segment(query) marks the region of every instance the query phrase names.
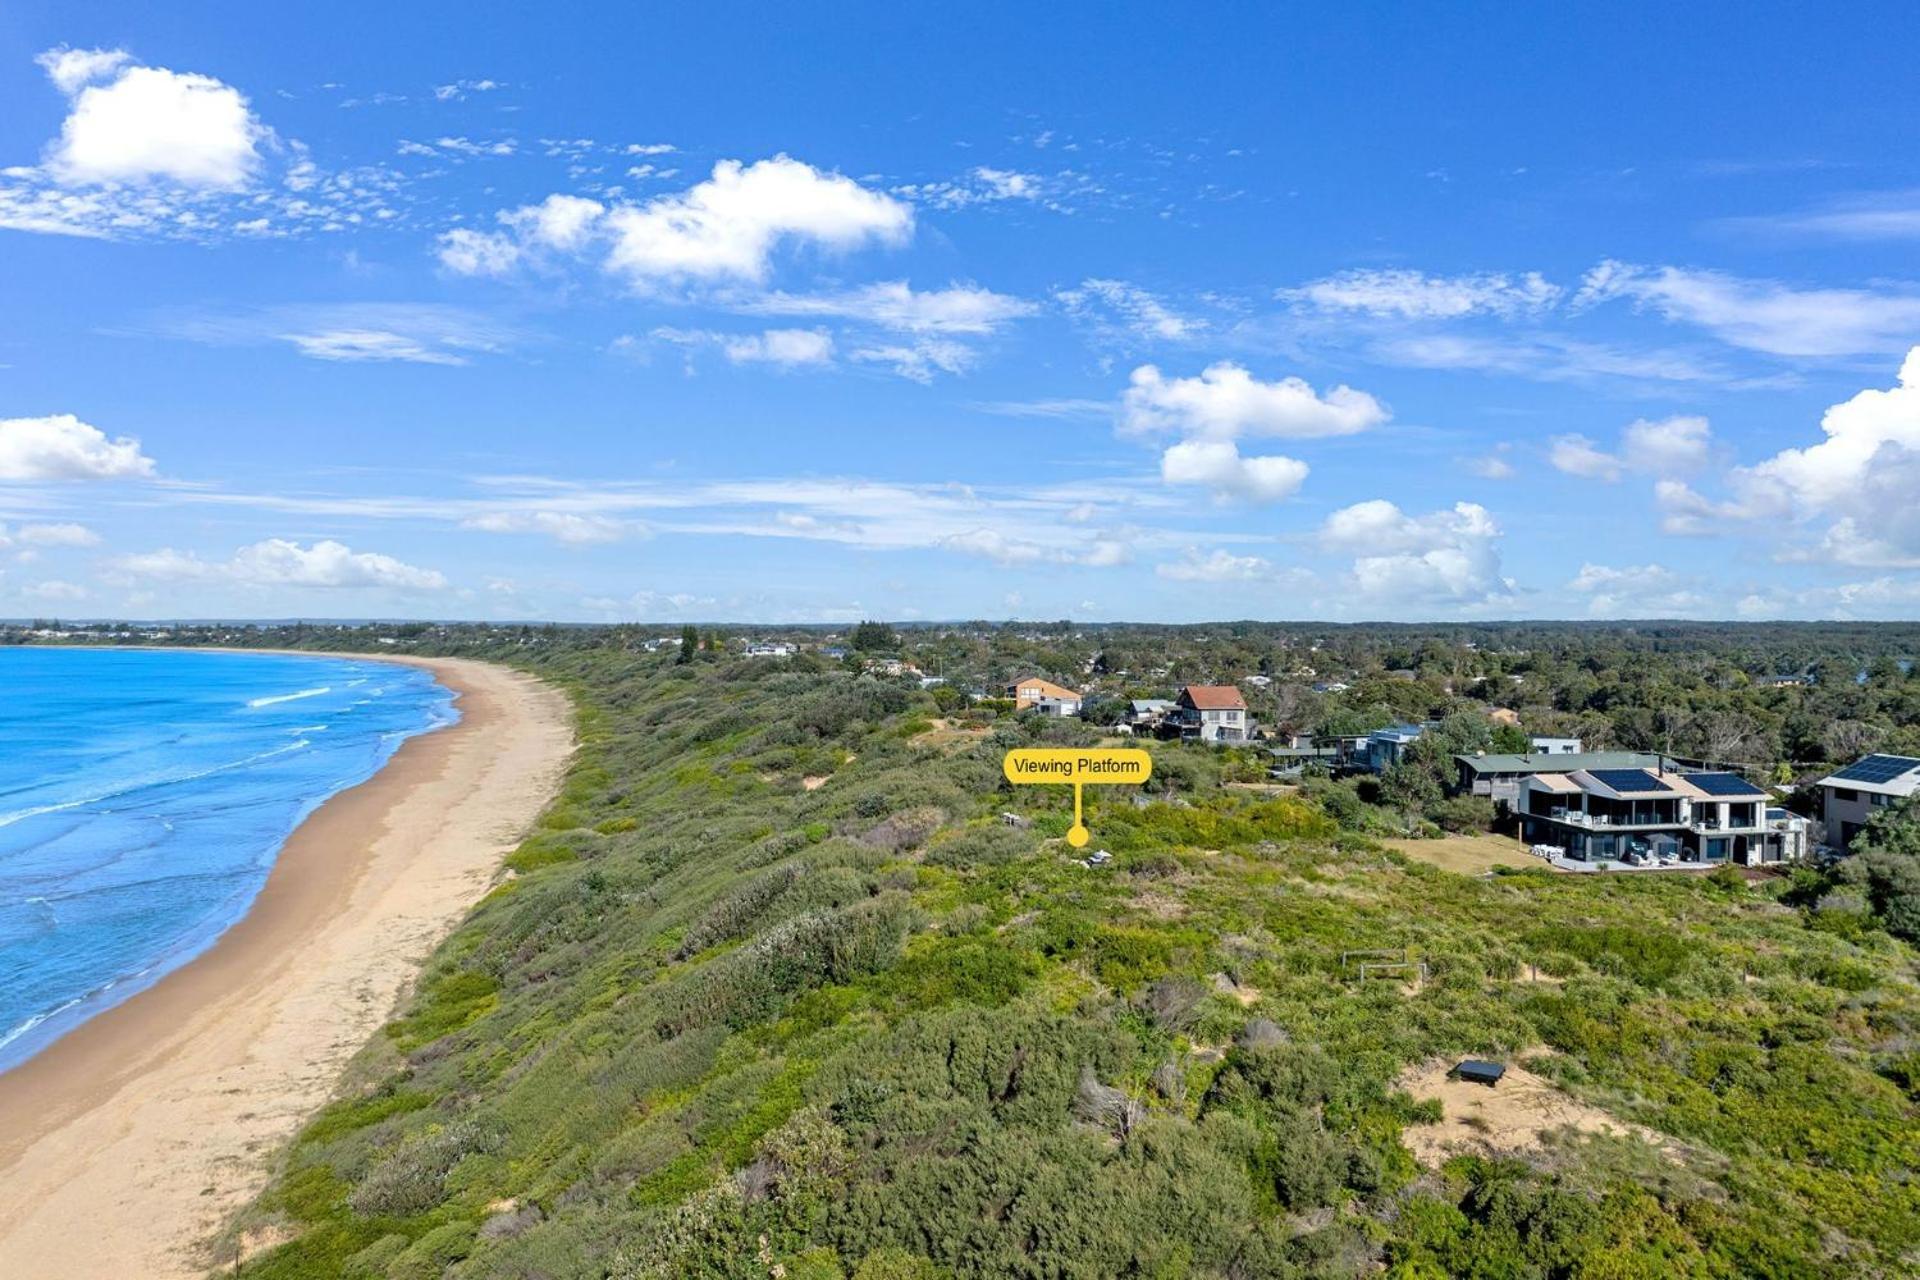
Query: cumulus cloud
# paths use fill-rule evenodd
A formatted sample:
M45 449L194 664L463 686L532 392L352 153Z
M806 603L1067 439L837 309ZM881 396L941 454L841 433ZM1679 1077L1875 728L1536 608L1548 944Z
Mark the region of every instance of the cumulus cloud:
M1638 419L1623 430L1621 449L1625 464L1632 468L1664 476L1678 475L1698 470L1709 461L1713 444L1710 425L1707 419L1699 416L1679 415L1656 420Z
M1175 581L1215 583L1259 581L1274 576L1276 567L1266 558L1251 555L1237 556L1221 548L1204 554L1197 548L1189 548L1181 561L1163 563L1155 567L1159 577Z
M1681 415L1656 420L1638 419L1623 430L1618 452L1606 452L1586 435L1572 434L1552 438L1548 458L1553 467L1567 474L1610 483L1618 480L1629 470L1670 478L1701 469L1711 457L1713 442L1709 421L1703 417Z
M1678 574L1664 566L1652 563L1638 566L1617 567L1585 562L1566 586L1569 591L1585 598L1589 613L1601 617L1639 616L1644 617L1673 617L1697 613L1709 604L1709 600Z
M271 137L239 90L209 76L133 64L126 51L57 49L41 55L40 61L57 87L71 99L60 136L49 148L45 163L51 175L68 186L163 179L189 187L232 189L246 186L260 163L259 143Z
M1649 267L1608 260L1588 272L1574 304L1579 308L1621 298L1655 311L1668 320L1698 326L1731 345L1782 357L1831 357L1899 351L1909 345L1920 326L1920 294L1909 290L1876 292L1858 289L1797 289L1777 281L1747 279L1716 271L1663 266Z
M1613 482L1621 478L1623 465L1619 457L1602 451L1591 438L1580 434L1570 434L1553 438L1550 443L1549 461L1554 468L1568 474L1590 479Z
M53 523L29 523L14 528L10 533L4 526L0 526L0 547L8 546L10 542L29 547L80 548L96 546L101 542L99 535L91 529L78 523L57 522Z
M498 214L499 231L456 228L441 236L438 258L457 275L500 275L541 254L596 253L603 269L639 287L693 283L761 282L768 274L775 250L788 243L845 251L871 243L900 244L911 236L914 218L910 206L838 174L826 172L783 154L748 165L731 159L717 163L708 178L685 190L641 203L604 204L582 197L561 195Z
M307 546L277 537L242 547L226 562L213 562L170 548L117 558L110 567L119 578L140 581L185 581L225 583L251 588L378 589L404 593L430 593L446 589L447 579L437 571L417 567L383 554L354 551L333 539L322 540Z
M1326 311L1354 312L1406 320L1456 319L1477 314L1512 316L1539 312L1556 305L1564 291L1534 271L1516 277L1503 274L1432 276L1406 269L1351 270L1278 293L1279 298Z
M1320 544L1327 552L1352 556L1351 583L1362 596L1382 600L1417 600L1477 603L1512 595L1514 585L1502 575L1497 542L1501 531L1488 511L1477 504L1462 502L1449 509L1416 516L1406 513L1390 501L1375 499L1341 509L1328 516L1319 533Z
M843 177L781 155L749 165L727 160L716 164L709 178L684 192L639 205L620 205L606 216L612 242L606 262L609 269L634 281L764 279L775 247L789 241L846 251L869 242L901 244L911 233L914 221L910 207Z
M1162 455L1161 478L1170 485L1206 487L1218 498L1264 503L1282 500L1295 494L1310 471L1307 463L1280 455L1243 457L1232 440L1194 439L1170 446Z
M1303 438L1345 436L1385 423L1390 416L1385 407L1370 394L1340 384L1322 395L1297 376L1264 383L1233 362L1221 361L1206 367L1198 377L1168 378L1153 364L1135 368L1122 401L1122 425L1126 431L1143 434L1175 431L1190 435L1229 440L1246 435Z
M138 478L153 475L156 463L142 452L139 441L128 437L113 438L69 413L35 418L0 419L0 482L33 482Z

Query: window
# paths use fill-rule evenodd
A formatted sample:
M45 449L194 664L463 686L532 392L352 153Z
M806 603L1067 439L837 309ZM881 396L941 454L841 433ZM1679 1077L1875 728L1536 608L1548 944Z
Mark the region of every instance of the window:
M1841 788L1837 787L1832 789L1832 795L1835 800L1847 802L1857 801L1859 797L1858 792L1850 788Z

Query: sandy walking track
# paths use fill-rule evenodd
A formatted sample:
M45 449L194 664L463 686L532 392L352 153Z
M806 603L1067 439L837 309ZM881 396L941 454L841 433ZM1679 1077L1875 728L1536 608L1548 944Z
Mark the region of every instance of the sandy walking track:
M560 692L520 673L478 661L419 660L460 695L458 725L408 740L374 778L325 802L289 839L251 911L206 954L70 1033L0 1079L0 1276L13 1280L165 1280L206 1274L205 1242L264 1185L271 1155L331 1093L344 1065L391 1012L424 957L488 887L500 863L553 794L573 745L571 706Z

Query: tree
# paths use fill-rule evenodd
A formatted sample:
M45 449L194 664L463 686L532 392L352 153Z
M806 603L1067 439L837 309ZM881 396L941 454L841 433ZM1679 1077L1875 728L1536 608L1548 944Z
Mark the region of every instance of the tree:
M687 664L693 661L700 644L698 631L693 625L689 624L683 627L676 664Z
M1910 801L1875 815L1854 842L1854 855L1843 862L1837 875L1842 882L1862 889L1873 912L1890 934L1920 944L1920 814Z
M854 629L851 635L851 643L854 649L865 652L885 652L897 649L899 645L898 637L892 627L884 622L862 621Z

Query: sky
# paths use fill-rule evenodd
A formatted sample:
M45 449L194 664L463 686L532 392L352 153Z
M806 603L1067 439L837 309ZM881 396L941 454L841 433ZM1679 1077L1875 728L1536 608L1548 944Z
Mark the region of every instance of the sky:
M12 3L0 10L0 617L449 618L650 622L1055 619L1914 618L1920 608L1920 9L1910 4L1695 6L1084 5L544 6L340 3L289 15L279 6Z

